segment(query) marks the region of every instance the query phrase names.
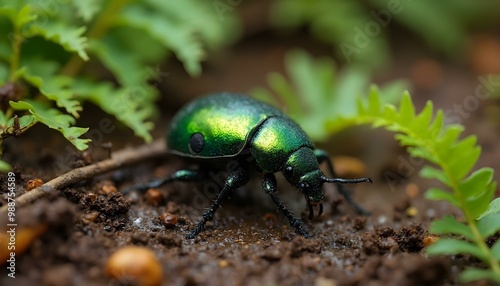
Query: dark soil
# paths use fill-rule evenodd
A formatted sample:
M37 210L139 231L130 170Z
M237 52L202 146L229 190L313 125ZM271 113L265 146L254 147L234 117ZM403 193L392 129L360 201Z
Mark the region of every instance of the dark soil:
M373 214L361 217L335 191L334 185L326 187L325 213L320 217L308 222L305 203L300 194L279 177L279 194L315 237L306 239L296 234L260 187L260 176L256 176L246 187L236 192L217 213L214 219L195 240L184 238L198 221L216 193L207 184L173 183L160 188L156 194L133 192L125 195L117 192L137 183L164 176L184 165L183 161L171 156L115 171L61 190L16 211L19 226L30 227L44 226L43 232L16 261L16 280L7 279L7 268L0 269L0 285L111 285L132 284L130 280L116 281L105 275L105 264L112 252L126 245L144 246L152 250L160 261L164 272L164 285L312 285L323 286L346 285L457 285L458 273L466 267L479 262L467 256L445 257L426 257L424 244L431 239L427 231L431 220L446 214L458 214L457 210L442 202L430 202L423 198L424 191L435 182L418 179L418 171L423 164L412 164L407 155L386 132L362 130L342 133L323 147L336 155L345 154L357 157L366 163L367 175L374 179L375 184L351 186L356 200ZM249 87L265 85L265 76L270 71L282 71L283 54L289 47L311 42L307 35L281 38L250 26L251 35L224 56L225 62L216 57L206 65L204 77L190 79L177 62L163 68L171 74L162 85L163 99L161 103L164 113L154 133L155 137L161 137L172 113L187 99L212 91L247 91ZM5 143L5 159L14 162L19 196L23 193L28 180L38 178L47 181L69 169L107 158L109 145L104 148L100 144L110 141L114 151L125 145L141 143L128 131L120 128L98 140L86 154L78 154L69 148L58 133L37 126L18 139L10 138ZM438 66L441 76L423 85L415 87L411 94L421 108L427 99L432 99L437 107L448 109L473 93L478 83L474 74L465 68L452 65L444 66L427 51L416 48L411 40L402 47L395 44L397 64L386 78L407 77L414 79L414 66L424 60ZM483 100L479 108L461 121L468 128L465 134L477 134L484 151L478 166L500 167L498 148L499 126L495 111L499 109L496 99ZM90 112L81 119L81 126L98 126L99 120L108 116L86 105ZM316 54L328 54L330 49L315 43L311 49ZM383 176L389 172L397 175L395 182L388 183ZM5 185L4 174L0 184ZM0 205L6 204L2 197Z

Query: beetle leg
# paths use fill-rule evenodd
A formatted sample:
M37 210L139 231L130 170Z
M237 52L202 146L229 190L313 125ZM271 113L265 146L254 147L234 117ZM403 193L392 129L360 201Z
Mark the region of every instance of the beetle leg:
M348 203L354 207L359 214L365 215L369 215L370 213L357 203L353 200L349 192L344 188L342 184L337 183L337 189L340 194L345 198ZM327 163L328 170L334 178L336 176L332 163L327 152L323 150L319 149L314 149L314 153L320 165L323 161Z
M289 221L291 226L295 228L298 233L307 238L311 237L306 228L302 224L302 222L291 213L286 207L284 203L277 195L276 188L277 182L274 174L270 173L266 173L263 180L262 185L263 190L270 196L273 201L280 211L282 213L287 217Z
M308 219L311 220L314 218L313 207L311 204L307 203L308 211L309 209L309 214Z
M239 169L230 174L227 179L224 186L218 194L217 197L211 207L202 215L202 219L196 226L187 236L188 239L193 239L204 229L205 225L208 221L213 219L215 213L220 206L222 202L231 192L247 183L249 180L249 176L247 171L240 167Z
M205 173L195 170L179 170L166 177L160 179L156 179L147 183L135 185L131 187L127 188L121 192L125 194L129 193L134 190L144 191L153 188L157 188L169 182L174 181L197 181L205 179L207 177Z

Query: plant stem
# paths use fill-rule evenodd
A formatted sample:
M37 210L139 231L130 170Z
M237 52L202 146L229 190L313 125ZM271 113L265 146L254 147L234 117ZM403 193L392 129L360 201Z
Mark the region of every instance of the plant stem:
M17 80L16 73L19 69L20 51L22 41L22 37L19 34L20 30L18 26L14 24L14 27L13 36L11 40L12 42L12 53L10 59L10 71L9 80L10 82L14 82Z
M99 39L103 37L111 26L112 22L114 18L120 11L130 0L112 0L109 4L99 15L92 27L86 35L88 39ZM83 66L84 62L77 54L73 54L71 58L63 68L61 72L68 76L74 76L78 74Z

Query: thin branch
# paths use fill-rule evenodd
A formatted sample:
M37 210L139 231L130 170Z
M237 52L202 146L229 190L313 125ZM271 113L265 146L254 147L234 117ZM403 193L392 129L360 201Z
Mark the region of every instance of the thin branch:
M129 165L136 163L140 161L150 159L165 154L166 150L164 140L157 140L150 144L142 145L136 148L126 148L113 153L111 158L97 163L72 170L53 179L39 187L36 188L16 198L16 207L18 208L30 203L53 191L61 189L82 180L89 179L101 174ZM0 206L0 213L6 213L8 205Z

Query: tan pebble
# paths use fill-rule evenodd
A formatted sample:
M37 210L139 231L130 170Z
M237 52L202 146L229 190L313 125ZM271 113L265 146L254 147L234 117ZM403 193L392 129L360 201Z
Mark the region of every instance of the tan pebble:
M418 209L415 207L412 206L406 209L406 215L410 217L413 217L417 215L418 213Z
M163 278L163 274L162 267L152 251L144 247L128 246L118 250L111 255L107 261L105 270L107 275L115 279L120 283L125 284L134 284L142 286L152 286L161 285Z
M439 238L438 236L432 235L428 235L424 237L423 240L424 245L427 247L431 245L436 242Z
M163 223L165 227L170 228L175 226L178 220L178 216L170 213L163 213L160 217L161 222Z
M118 192L117 187L112 184L104 184L101 189L103 192L107 194L114 193Z
M14 251L16 255L16 259L29 248L36 239L44 233L45 233L48 228L46 224L41 224L36 226L30 227L17 227L15 231L15 245L16 247ZM5 264L11 255L11 251L8 247L11 240L11 237L8 229L1 228L0 237L0 265Z
M414 198L418 196L420 192L418 185L414 183L410 183L406 186L405 191L406 195L410 198Z
M26 190L29 191L33 189L43 185L44 184L43 180L42 180L38 178L27 181L27 185Z
M146 201L149 204L155 206L157 206L162 202L163 198L163 194L157 189L148 189L145 195Z
M224 268L228 266L229 264L227 260L220 260L218 264L219 264L219 267Z
M362 177L366 175L366 166L363 161L357 158L349 156L337 156L332 158L334 165L335 172L337 177L346 178L355 178Z
M337 281L333 279L329 278L322 277L318 277L314 282L314 286L337 286Z

